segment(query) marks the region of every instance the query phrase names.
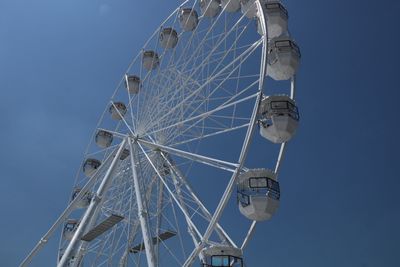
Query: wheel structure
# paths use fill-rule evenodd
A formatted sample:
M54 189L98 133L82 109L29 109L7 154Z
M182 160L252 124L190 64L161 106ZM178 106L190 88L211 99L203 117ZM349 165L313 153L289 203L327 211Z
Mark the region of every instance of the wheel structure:
M301 53L287 31L287 11L280 1L236 0L190 0L175 9L152 35L132 62L115 90L96 127L76 178L68 207L21 265L26 266L44 245L56 229L61 229L57 266L197 266L244 266L243 254L258 222L270 219L279 205L280 191L277 178L287 142L294 135L299 118L294 100L295 90L295 74ZM252 167L247 155L269 159L263 166ZM262 148L249 145L259 139L265 144Z

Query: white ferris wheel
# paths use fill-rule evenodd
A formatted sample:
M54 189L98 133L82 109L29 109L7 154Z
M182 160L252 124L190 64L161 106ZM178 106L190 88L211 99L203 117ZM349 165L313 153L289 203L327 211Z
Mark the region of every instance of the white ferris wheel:
M97 126L78 172L69 205L20 266L27 266L56 231L61 228L59 252L55 258L57 266L150 266L246 266L243 254L257 224L270 219L278 208L280 196L278 175L286 144L294 135L300 119L294 99L296 86L295 74L300 60L300 51L288 31L288 13L282 2L275 0L187 0L173 11L148 40L129 66L126 73L117 87ZM265 154L254 146L249 148L256 138L270 143L266 163L252 169L246 159L250 154ZM231 209L235 215L223 220L225 210Z

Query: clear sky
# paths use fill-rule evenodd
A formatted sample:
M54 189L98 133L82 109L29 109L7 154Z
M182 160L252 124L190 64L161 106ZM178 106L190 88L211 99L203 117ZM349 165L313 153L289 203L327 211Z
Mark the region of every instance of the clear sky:
M399 176L398 171L400 144L398 140L400 135L398 102L400 97L399 76L400 51L399 46L400 2L393 0L376 1L346 0L329 1L319 0L285 1L290 13L290 28L302 50L302 63L298 78L298 102L301 113L301 127L296 137L290 144L281 175L281 185L284 190L280 212L272 221L260 226L246 253L246 260L251 267L273 266L278 267L302 266L400 267L399 243L400 237ZM144 42L160 23L177 5L179 1L163 0L85 0L0 0L0 166L1 172L0 195L0 266L11 267L18 264L62 211L68 200L74 176L91 133L113 90L133 56L138 53ZM57 248L56 236L35 266L53 266Z

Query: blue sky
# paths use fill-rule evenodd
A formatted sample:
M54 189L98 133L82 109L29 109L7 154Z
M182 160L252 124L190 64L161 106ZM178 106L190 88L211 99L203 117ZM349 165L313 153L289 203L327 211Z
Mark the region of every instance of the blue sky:
M399 40L400 2L387 0L378 2L357 0L349 1L285 0L290 13L290 28L301 48L303 57L298 79L298 103L301 114L301 127L296 137L290 144L280 177L284 195L279 213L274 219L260 226L246 253L246 260L251 267L277 266L350 266L355 267L400 266L400 257L397 250L400 238L399 177L397 168L400 146L398 139L400 135L398 103L400 95L398 67L400 60ZM2 171L0 190L0 252L1 266L16 266L62 211L68 200L74 176L91 133L115 86L132 58L149 36L180 1L146 0L85 1L37 0L1 0L0 5L0 124L0 166ZM53 266L57 244L56 237L34 266Z

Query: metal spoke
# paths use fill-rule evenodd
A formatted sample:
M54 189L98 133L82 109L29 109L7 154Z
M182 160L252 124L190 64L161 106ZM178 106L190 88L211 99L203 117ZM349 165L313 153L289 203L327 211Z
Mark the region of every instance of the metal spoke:
M236 189L239 193L243 175L251 170L245 167L256 124L260 125L261 135L265 137L262 126L269 127L269 120L263 110L268 95L264 95L267 70L272 63L267 59L274 41L268 35L266 4L259 0L250 1L251 8L246 9L243 2L237 13L212 3L220 5L226 1L205 0L185 0L173 11L150 36L139 52L133 59L117 85L94 130L76 175L69 205L20 266L27 266L57 229L62 229L59 245L58 266L117 266L121 267L134 266L162 267L167 266L192 266L196 261L205 262L207 258L202 250L211 246L229 246L233 249L246 249L258 222L250 220L250 228L238 226L233 233L228 233L221 225L227 226L223 216L224 210L231 210L234 201L230 201ZM196 193L197 182L207 182L207 176L201 181L195 179L200 169L211 173L211 177L222 177L222 184L214 183L216 193L221 188L222 195L202 199L206 189L201 186ZM277 177L280 171L287 147L286 142L264 150L277 155L277 161L272 163ZM296 95L296 77L292 76L286 90L292 101ZM204 3L217 12L212 15L204 13ZM185 29L181 23L192 23L194 27ZM113 220L107 227L101 228L107 220ZM254 18L250 19L248 12L255 12ZM107 132L103 140L99 131ZM243 240L236 240L238 236L244 236ZM171 40L177 42L169 46Z
M193 160L204 164L222 169L230 172L234 172L237 167L239 166L238 164L220 160L204 156L199 155L192 153L180 150L166 146L149 142L138 138L138 142L146 146L159 149L165 152L170 153L175 155Z

